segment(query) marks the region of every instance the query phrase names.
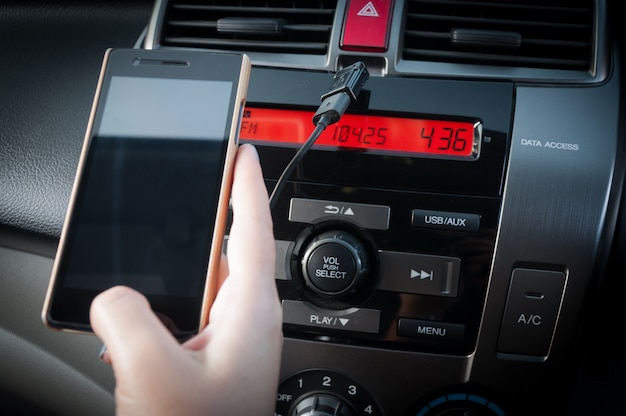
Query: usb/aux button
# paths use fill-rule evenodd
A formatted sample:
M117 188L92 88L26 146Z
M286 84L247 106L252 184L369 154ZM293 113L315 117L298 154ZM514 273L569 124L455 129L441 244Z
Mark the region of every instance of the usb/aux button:
M438 211L431 210L413 209L412 214L411 225L414 227L453 231L476 232L479 230L480 220L480 216L476 214Z

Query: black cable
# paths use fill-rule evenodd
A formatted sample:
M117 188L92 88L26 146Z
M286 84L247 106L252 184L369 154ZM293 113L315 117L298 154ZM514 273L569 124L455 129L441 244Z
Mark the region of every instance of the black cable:
M315 128L306 141L300 148L283 171L278 180L270 196L269 202L272 212L281 192L296 167L321 134L329 125L337 122L346 111L351 102L356 101L358 95L363 85L369 77L367 70L364 63L359 61L343 69L336 74L332 85L328 92L321 97L322 102L318 109L313 117L313 121Z
M292 173L308 151L313 145L319 136L330 123L330 117L326 115L323 115L318 122L314 130L304 144L300 148L283 171L276 184L269 199L270 201L270 210L273 210L278 196L282 191Z

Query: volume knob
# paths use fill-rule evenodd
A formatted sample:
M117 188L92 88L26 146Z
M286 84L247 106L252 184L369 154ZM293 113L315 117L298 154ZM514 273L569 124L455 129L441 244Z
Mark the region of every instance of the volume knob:
M356 236L344 231L327 231L314 238L309 244L305 251L301 261L301 269L306 282L311 289L319 294L327 296L340 296L352 293L358 288L365 279L369 270L369 261L365 245Z

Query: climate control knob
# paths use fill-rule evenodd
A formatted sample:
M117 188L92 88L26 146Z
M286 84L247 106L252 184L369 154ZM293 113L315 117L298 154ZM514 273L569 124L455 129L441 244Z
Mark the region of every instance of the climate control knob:
M303 398L298 401L291 412L289 416L354 416L355 414L352 408L345 402L339 398L330 394L318 393Z
M339 373L323 369L313 369L296 373L281 382L278 389L274 416L354 416L358 415L375 416L382 416L382 412L371 394L363 387L353 380Z
M305 250L301 260L301 270L308 287L319 294L327 296L340 296L352 293L364 282L369 271L369 261L365 244L355 236L345 231L328 231L320 234L311 241Z

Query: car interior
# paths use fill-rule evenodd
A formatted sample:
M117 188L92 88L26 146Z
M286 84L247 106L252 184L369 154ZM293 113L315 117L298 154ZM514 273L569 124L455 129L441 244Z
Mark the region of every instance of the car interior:
M269 193L315 126L310 120L340 71L360 63L370 74L340 120L330 126L297 165L272 207L276 253L276 284L282 306L284 343L274 415L465 416L625 414L626 350L622 328L626 241L624 99L622 59L624 29L618 0L60 0L0 1L0 414L50 416L115 415L115 382L111 367L97 359L103 343L95 336L54 331L43 324L41 314L105 52L109 48L246 53L253 67L238 141L256 146Z

